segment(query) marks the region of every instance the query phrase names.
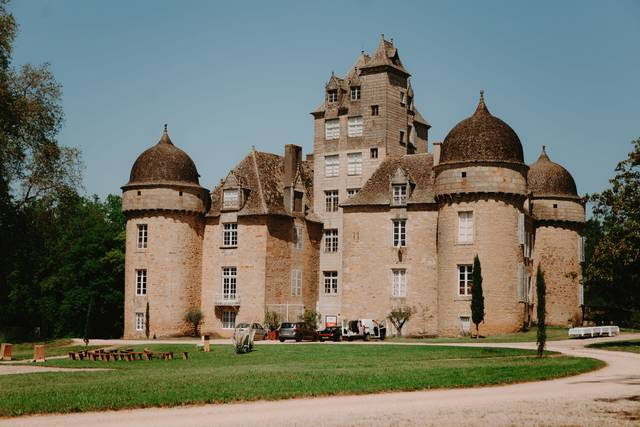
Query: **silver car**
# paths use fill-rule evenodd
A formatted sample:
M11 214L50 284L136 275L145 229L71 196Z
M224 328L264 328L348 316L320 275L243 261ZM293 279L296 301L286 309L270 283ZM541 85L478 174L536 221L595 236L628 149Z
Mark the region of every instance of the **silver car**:
M239 332L249 331L251 330L255 331L254 336L254 340L263 340L267 339L267 333L266 329L264 329L262 325L258 323L241 323L236 325L234 334L237 334Z

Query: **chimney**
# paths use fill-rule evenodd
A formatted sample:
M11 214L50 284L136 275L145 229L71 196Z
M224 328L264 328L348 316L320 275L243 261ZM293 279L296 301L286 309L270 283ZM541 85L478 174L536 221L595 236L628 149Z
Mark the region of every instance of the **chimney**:
M433 166L437 166L440 162L440 159L442 142L433 142Z
M299 146L291 144L285 145L284 162L284 187L291 187L297 171L297 168L302 159L302 148Z

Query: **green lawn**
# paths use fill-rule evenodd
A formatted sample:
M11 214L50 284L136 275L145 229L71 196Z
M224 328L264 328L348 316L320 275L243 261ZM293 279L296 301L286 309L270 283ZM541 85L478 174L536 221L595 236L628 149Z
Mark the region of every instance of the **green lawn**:
M70 346L74 341L70 339L57 339L57 340L34 343L25 343L13 344L12 349L12 360L17 360L32 359L34 354L34 344L45 344L45 356L50 357L54 356L65 355L70 351L78 351L86 348L84 345L76 346ZM89 349L97 348L97 346L89 346Z
M627 341L606 342L593 344L589 345L589 347L607 350L618 351L631 352L640 354L640 340L631 340Z
M35 413L81 411L268 399L280 399L305 396L370 393L390 391L476 386L537 380L571 375L601 367L603 363L592 359L582 359L556 355L538 359L532 351L512 349L472 348L437 346L295 344L291 345L260 345L250 354L235 355L230 345L213 345L211 353L193 352L196 347L188 345L149 345L155 350L191 351L192 360L117 362L54 360L47 362L48 366L113 368L112 371L57 372L0 376L0 390L4 391L0 404L0 416L13 416Z
M395 342L417 342L440 343L501 343L524 342L535 342L537 331L535 326L528 331L509 334L491 335L479 339L468 337L454 337L448 338L444 337L430 338L421 338L389 337L388 339ZM568 329L563 327L555 327L547 326L547 341L551 341L569 339L568 334ZM479 333L482 335L482 328Z

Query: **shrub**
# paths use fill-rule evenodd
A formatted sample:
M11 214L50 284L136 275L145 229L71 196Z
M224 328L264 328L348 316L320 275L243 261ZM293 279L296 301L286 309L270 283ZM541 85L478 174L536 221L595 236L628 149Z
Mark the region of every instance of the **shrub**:
M195 308L195 307L188 310L184 317L184 321L189 324L193 327L193 332L194 336L199 336L199 327L204 319L204 314L199 308Z

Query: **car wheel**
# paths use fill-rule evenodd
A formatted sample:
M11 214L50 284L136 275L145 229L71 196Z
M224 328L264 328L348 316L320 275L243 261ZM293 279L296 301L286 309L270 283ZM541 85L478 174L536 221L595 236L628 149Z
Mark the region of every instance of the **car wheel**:
M325 341L323 340L325 339L321 338L320 337L319 342L323 343Z
M296 337L295 340L296 342L300 342L302 341L302 337L300 336L298 337Z
M348 341L350 342L353 341L353 337L348 337Z
M364 341L369 341L369 337L370 338L368 333L367 332L364 336Z
M280 342L284 342L286 340L284 338L280 338L279 340Z

